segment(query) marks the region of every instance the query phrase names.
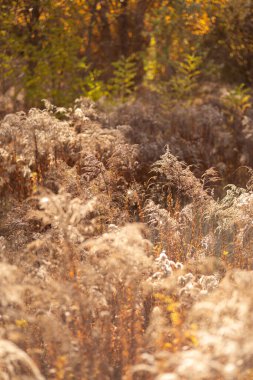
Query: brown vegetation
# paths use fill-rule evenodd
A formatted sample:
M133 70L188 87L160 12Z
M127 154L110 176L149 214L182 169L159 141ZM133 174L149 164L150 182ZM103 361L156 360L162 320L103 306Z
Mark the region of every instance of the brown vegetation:
M182 103L174 108L162 109L150 93L145 99L113 108L106 112L87 99L78 99L72 109L57 108L46 101L44 110L34 109L5 116L0 125L0 253L1 257L0 270L1 297L0 306L0 379L106 380L111 379L157 380L210 379L252 379L253 357L252 287L253 283L252 223L253 203L251 170L245 167L252 165L250 138L253 122L251 108L246 113L227 105L217 96L206 95L206 102Z

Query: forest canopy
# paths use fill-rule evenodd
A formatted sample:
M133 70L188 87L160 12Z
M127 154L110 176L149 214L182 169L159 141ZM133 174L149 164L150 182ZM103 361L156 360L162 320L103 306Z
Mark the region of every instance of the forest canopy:
M1 72L0 91L3 94L13 87L13 99L18 98L20 91L24 93L26 107L39 105L42 98L46 98L58 105L69 105L77 96L86 96L96 100L104 96L118 97L122 100L132 93L142 84L158 91L171 90L179 97L191 92L199 80L220 81L251 84L253 75L253 0L76 0L0 0L0 68Z

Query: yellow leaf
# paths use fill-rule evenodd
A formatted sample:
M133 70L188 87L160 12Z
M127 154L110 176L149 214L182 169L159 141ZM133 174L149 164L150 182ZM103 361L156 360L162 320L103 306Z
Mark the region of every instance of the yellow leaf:
M19 319L21 320L16 320L15 323L17 327L21 328L25 328L29 325L28 324L27 320L23 319Z

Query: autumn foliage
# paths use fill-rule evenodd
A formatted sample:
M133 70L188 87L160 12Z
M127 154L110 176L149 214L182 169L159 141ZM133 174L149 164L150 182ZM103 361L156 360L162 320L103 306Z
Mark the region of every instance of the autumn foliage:
M0 0L0 107L0 380L253 380L253 249L253 166L252 41L253 2L237 0L162 0L64 0Z
M252 34L253 6L251 1L217 0L183 0L177 1L123 0L119 1L97 0L80 0L54 1L48 0L10 1L0 0L0 43L1 93L9 96L14 104L12 109L17 109L23 101L25 106L41 105L41 99L46 98L58 105L70 105L76 97L87 96L95 100L102 97L118 99L121 85L126 88L119 96L123 99L143 84L159 91L162 86L167 91L171 84L182 92L189 89L189 66L187 70L188 78L179 76L186 58L188 63L197 58L198 81L224 81L239 84L244 83L248 85L252 83L252 63L253 45Z

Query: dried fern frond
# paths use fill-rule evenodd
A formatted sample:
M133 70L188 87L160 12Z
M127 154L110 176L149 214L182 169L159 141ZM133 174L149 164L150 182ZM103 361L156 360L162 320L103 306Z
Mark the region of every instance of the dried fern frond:
M204 191L201 183L194 175L186 164L179 162L177 158L172 155L168 147L167 147L165 152L157 162L153 164L152 168L152 172L156 175L163 175L165 176L169 186L174 188L178 193L192 200L197 201L207 201L211 199L209 195Z
M11 342L6 340L0 340L0 380L6 380L10 379L15 380L44 380L45 378L43 377L33 361L26 353Z

